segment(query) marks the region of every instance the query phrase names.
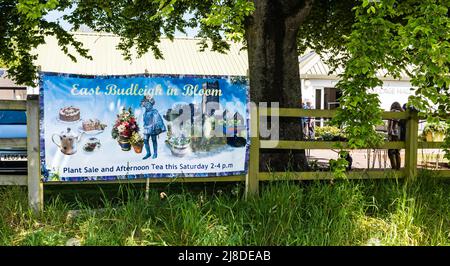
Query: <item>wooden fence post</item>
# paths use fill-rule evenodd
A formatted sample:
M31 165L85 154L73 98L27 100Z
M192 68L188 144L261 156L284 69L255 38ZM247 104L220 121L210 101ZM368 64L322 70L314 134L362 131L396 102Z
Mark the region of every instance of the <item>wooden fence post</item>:
M245 193L245 197L246 199L250 197L258 195L259 189L259 182L258 178L259 168L259 150L260 146L259 139L259 113L258 108L255 103L255 105L251 105L250 111L251 119L251 142L250 151L249 170L246 176Z
M39 123L39 95L28 95L27 100L27 139L27 158L28 180L28 198L30 207L34 213L40 213L43 209L43 185L40 179L41 175L40 166L40 146Z
M418 141L418 123L419 125L418 114L416 110L410 110L409 113L410 113L409 118L407 122L406 131L405 164L405 175L408 180L414 180L417 175L417 163Z

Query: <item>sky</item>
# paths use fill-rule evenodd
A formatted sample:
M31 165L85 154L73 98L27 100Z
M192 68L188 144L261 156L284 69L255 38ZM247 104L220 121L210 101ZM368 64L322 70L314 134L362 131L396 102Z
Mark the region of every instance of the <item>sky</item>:
M66 21L62 19L62 16L69 14L75 9L73 8L71 9L67 9L64 11L52 11L48 13L45 17L46 21L57 22L63 27L63 29L67 31L72 29L72 25ZM192 28L187 28L186 30L186 34L182 33L178 31L175 32L175 37L190 37L192 38L196 36L198 32L198 28L190 29ZM85 28L81 28L82 31L89 31L91 30L86 27ZM188 19L192 15L188 14L185 17Z
M70 14L73 10L74 9L67 9L64 11L52 11L47 14L44 18L48 21L53 22L59 22L59 23L64 29L65 30L70 30L72 26L71 24L70 24L66 21L62 19L62 16L66 14Z

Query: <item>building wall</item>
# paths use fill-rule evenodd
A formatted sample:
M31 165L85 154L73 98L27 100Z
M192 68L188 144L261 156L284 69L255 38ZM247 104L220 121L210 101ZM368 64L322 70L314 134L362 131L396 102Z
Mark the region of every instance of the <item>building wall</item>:
M398 101L402 105L406 103L409 96L414 94L414 90L411 90L411 85L409 81L384 81L383 86L374 88L372 91L373 93L377 93L379 96L381 108L387 111L390 110L390 107L393 102ZM313 108L320 109L325 109L325 106L323 106L324 92L324 88L334 88L338 81L330 79L329 80L321 79L307 79L309 80L301 79L302 91L302 99L305 101L309 99L312 103ZM316 106L315 101L316 90L321 90L321 106Z
M373 89L373 92L378 94L381 104L381 108L387 111L390 110L390 107L393 102L398 101L403 107L403 104L407 103L409 96L414 95L414 90L411 89L412 87L409 81L385 81L382 87L377 87Z
M27 91L25 88L0 88L0 99L3 100L24 100L26 99Z

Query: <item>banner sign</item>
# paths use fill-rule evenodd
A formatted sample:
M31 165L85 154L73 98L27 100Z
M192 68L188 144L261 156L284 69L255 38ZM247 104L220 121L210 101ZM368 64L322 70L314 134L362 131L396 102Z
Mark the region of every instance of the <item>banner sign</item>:
M44 181L78 181L168 177L197 177L237 175L246 173L250 140L249 135L248 85L246 77L206 76L142 75L122 76L85 76L50 73L40 73L41 141L41 162Z

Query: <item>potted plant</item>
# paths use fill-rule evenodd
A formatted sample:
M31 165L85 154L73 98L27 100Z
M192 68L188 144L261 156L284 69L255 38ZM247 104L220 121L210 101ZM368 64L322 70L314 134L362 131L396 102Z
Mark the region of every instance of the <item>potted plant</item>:
M136 119L130 107L127 109L123 108L121 113L117 115L117 118L113 126L111 134L113 138L117 140L119 144L123 151L130 151L131 147L130 139L133 133L139 131L139 128L137 124Z
M447 129L447 125L443 122L439 121L440 122L434 123L427 122L424 128L422 133L425 138L427 142L442 142L444 139L445 133Z
M183 156L189 152L189 147L191 142L190 138L184 136L178 137L172 136L168 141L169 146L173 155L178 156Z
M137 131L133 132L131 137L130 139L130 143L132 146L135 152L139 154L140 153L142 152L142 148L143 148L144 141L142 137Z

